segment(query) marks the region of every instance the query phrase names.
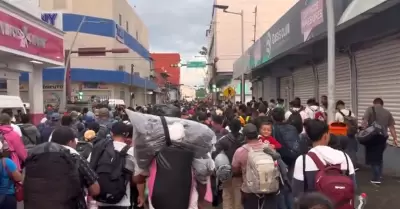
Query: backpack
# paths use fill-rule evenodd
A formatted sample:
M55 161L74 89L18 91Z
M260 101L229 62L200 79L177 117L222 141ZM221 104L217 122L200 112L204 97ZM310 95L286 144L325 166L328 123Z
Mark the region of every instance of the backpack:
M126 194L126 187L129 182L132 173L128 172L125 168L126 157L128 151L131 147L127 145L120 151L116 151L114 145L113 140L104 140L96 144L93 148L92 153L90 161L90 165L94 171L98 174L99 177L98 182L100 186L101 190L99 195L93 198L98 202L110 204L115 204L121 201Z
M327 116L325 112L321 111L321 109L319 108L316 110L312 110L314 109L310 108L313 112L314 114L314 118L312 118L318 120L322 121L326 121L327 120Z
M353 137L354 136L355 136L358 131L358 122L356 118L352 116L352 112L350 110L349 113L347 116L339 110L339 113L343 116L344 120L345 125L346 123L347 129L347 136Z
M300 137L298 131L293 125L287 124L276 124L274 125L273 126L272 135L282 146L282 148L278 150L278 151L281 156L283 161L289 166L293 165L299 155L307 153L308 147L308 145L306 141L300 139Z
M107 125L101 124L99 126L99 131L97 133L97 137L100 139L106 138L110 133L110 129Z
M333 203L335 209L355 209L354 200L355 190L353 181L349 174L349 164L347 156L343 151L343 153L345 156L347 168L344 174L341 169L341 165L324 165L323 163L315 153L309 152L307 155L313 160L316 165L318 169L315 178L315 189L330 199Z
M24 194L24 206L26 209L39 208L75 209L77 206L76 200L83 195L80 178L78 160L79 156L71 154L69 150L58 144L50 142L46 142L31 149L31 153L25 162Z
M93 148L93 144L91 142L83 141L78 141L77 145L76 146L76 150L83 158L88 159L88 158L91 153Z
M35 140L32 139L26 131L22 125L18 125L20 128L22 135L22 140L25 148L29 153L29 150L36 146L37 142L36 143L37 138L35 138Z
M258 194L269 194L278 192L280 187L280 175L279 168L276 161L272 157L271 155L264 153L263 149L256 150L246 144L242 147L248 151L248 157L246 167L245 178L244 176L245 181L244 182L251 193Z
M244 138L242 134L239 134L239 135L235 137L231 132L224 137L227 137L229 141L229 147L225 152L225 153L228 158L230 163L232 163L232 161L234 154L238 148L239 148L245 144Z
M303 122L302 118L300 114L300 109L299 111L289 110L291 113L291 114L288 119L287 122L292 125L296 128L299 134L303 132Z

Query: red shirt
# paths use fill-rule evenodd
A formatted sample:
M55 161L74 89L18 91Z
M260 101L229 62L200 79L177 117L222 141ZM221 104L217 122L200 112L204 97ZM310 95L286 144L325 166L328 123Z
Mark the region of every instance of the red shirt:
M273 145L274 145L275 149L279 149L283 147L282 146L275 138L271 136L267 137L263 136L259 136L259 140L264 143L268 142Z

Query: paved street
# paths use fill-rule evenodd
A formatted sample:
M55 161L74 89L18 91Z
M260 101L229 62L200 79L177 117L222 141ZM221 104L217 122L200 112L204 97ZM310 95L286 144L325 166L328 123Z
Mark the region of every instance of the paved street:
M359 187L359 191L362 192L367 193L368 197L367 202L367 207L364 209L391 209L400 208L400 198L399 194L400 188L400 178L396 178L387 176L384 177L382 185L379 187L373 185L369 182L370 176L369 170L366 168L361 168L357 173L357 179ZM206 209L214 209L212 206ZM222 207L218 207L217 209L222 209Z

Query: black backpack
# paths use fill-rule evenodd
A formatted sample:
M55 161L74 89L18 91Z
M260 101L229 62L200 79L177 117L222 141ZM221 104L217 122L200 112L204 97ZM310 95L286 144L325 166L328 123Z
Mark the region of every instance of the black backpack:
M300 109L299 111L289 110L291 113L291 114L288 119L287 122L292 125L296 128L299 134L302 133L303 129L303 122L302 118L300 114Z
M91 142L83 141L78 141L77 145L76 146L76 150L83 158L87 159L91 153L93 149L93 144Z
M121 201L121 200L126 194L126 187L129 182L132 172L130 172L125 169L125 165L127 153L131 146L127 145L119 152L115 150L113 140L102 140L93 147L90 163L91 168L97 173L99 177L98 182L100 186L101 190L99 195L94 198L96 201L109 204L115 204Z
M245 142L244 138L242 134L235 136L231 133L230 133L223 137L227 137L227 138L229 141L229 146L225 153L227 156L230 162L232 163L232 161L234 154L238 148L245 144Z
M24 207L27 209L50 208L65 209L77 209L77 199L83 197L83 192L81 188L80 176L78 171L79 165L77 160L80 156L71 154L69 150L58 144L50 142L46 142L36 146L30 150L31 152L25 163L24 196Z

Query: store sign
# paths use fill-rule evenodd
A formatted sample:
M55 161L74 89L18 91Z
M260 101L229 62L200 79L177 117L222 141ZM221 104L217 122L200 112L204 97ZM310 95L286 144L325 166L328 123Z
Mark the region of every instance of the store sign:
M109 87L105 84L94 82L84 82L83 84L83 88L86 89L109 89Z
M123 28L117 24L115 24L116 28L115 29L115 37L118 42L119 40L119 42L124 44L124 38L125 32Z
M327 31L325 18L326 16L325 0L299 0L295 5L278 20L275 24L271 26L269 30L265 32L263 36L258 40L239 58L233 64L234 68L233 77L236 78L252 69L259 67L270 60L290 50L295 48L308 41L322 36ZM345 10L350 7L349 4L355 0L335 0L333 8L336 18L336 23L343 14L345 14Z
M44 84L43 86L43 90L61 90L63 89L63 85L61 84Z
M55 26L57 17L58 17L58 13L44 13L42 14L41 15L41 19L45 22L53 26Z
M64 61L63 60L63 39L44 31L37 26L33 26L13 16L11 16L4 12L0 11L0 45L9 48L16 50L60 62Z

